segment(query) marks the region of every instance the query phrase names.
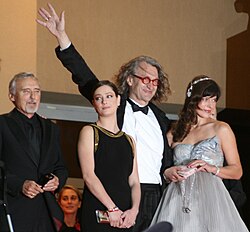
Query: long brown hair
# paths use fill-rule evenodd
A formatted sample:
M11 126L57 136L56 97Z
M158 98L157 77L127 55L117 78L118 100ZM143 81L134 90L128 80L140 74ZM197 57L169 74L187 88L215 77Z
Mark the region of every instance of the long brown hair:
M181 142L187 135L190 132L191 126L196 124L197 122L197 117L196 110L199 103L202 99L204 97L208 96L212 97L216 96L218 101L219 97L220 99L221 93L220 88L216 82L209 77L208 76L200 75L201 76L196 76L188 85L186 91L186 96L184 105L179 115L179 120L175 123L173 125L172 130L173 138L173 142Z

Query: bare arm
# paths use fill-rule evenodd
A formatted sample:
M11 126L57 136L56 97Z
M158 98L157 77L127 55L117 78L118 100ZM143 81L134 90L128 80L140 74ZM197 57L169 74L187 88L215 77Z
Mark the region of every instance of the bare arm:
M132 149L134 150L134 153L133 170L129 178L129 183L131 190L132 205L131 209L127 210L123 213L122 217L124 221L121 227L125 228L129 228L134 225L139 209L140 200L141 194L139 178L138 173L137 162L136 149ZM134 146L135 146L134 140L133 142Z
M239 179L242 175L242 168L240 160L235 137L233 132L228 124L220 121L217 121L214 126L215 132L220 141L222 151L225 157L225 158L227 165L223 167L217 167L213 165L209 164L202 160L195 160L191 162L188 166L191 167L198 167L198 170L212 173L224 179Z
M223 122L219 122L217 131L218 130L217 134L221 142L221 147L225 157L227 164L227 165L221 168L219 173L218 176L225 179L240 179L242 175L242 168L240 160L236 142L235 136L232 130L228 124Z

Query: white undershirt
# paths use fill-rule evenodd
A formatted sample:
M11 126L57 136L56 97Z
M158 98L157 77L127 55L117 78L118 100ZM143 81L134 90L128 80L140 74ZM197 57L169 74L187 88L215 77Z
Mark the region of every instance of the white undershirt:
M163 141L162 132L159 124L153 112L150 108L147 115L139 111L134 113L130 104L131 103L126 102L125 113L124 118L124 122L122 130L133 137L135 141L136 145L137 156L138 164L138 168L140 183L155 184L161 184L161 180L160 173L161 163L163 156L164 145Z

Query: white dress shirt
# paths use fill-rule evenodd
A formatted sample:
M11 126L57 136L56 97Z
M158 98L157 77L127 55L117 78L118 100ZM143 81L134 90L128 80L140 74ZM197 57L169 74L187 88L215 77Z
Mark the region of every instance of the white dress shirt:
M153 112L150 108L147 115L139 111L134 113L130 104L131 103L126 102L125 113L124 118L124 122L122 130L133 137L135 141L136 145L137 156L138 164L138 168L140 183L151 184L161 184L161 180L160 171L162 163L161 163L163 156L164 145L161 128Z

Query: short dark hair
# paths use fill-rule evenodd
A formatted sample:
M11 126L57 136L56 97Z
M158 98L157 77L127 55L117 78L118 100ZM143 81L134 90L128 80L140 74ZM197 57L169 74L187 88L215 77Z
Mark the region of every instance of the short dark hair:
M108 80L102 80L98 82L97 82L95 86L92 88L91 97L93 101L93 96L95 92L99 87L104 86L109 86L114 92L117 98L118 94L119 96L118 89L114 83Z

